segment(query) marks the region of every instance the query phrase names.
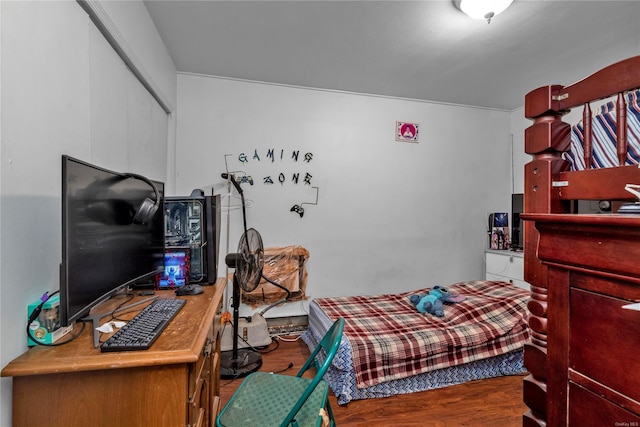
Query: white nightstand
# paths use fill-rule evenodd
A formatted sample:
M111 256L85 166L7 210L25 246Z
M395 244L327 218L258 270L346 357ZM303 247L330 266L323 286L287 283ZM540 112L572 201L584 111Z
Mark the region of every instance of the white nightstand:
M524 263L523 252L516 252L508 250L491 250L487 249L485 252L485 280L496 280L509 282L523 289L530 290L530 284L524 281Z

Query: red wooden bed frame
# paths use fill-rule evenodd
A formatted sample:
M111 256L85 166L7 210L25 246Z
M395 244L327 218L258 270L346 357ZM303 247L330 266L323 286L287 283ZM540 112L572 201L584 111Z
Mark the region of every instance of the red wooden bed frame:
M523 382L524 401L530 410L523 417L523 426L606 425L632 425L640 419L640 376L640 312L610 308L640 300L640 215L572 215L573 200L635 201L633 195L623 189L627 183L640 184L640 169L636 166L620 166L612 168L570 172L561 154L569 149L571 127L561 119L571 109L582 108L585 133L585 163L590 164L591 102L616 96L618 157L623 165L627 149L625 92L640 88L640 55L611 65L570 86L553 85L540 87L525 96L525 116L534 122L525 132L525 151L533 157L525 167L524 238L525 280L531 284L532 297L528 305L532 338L525 348L525 365L530 373Z

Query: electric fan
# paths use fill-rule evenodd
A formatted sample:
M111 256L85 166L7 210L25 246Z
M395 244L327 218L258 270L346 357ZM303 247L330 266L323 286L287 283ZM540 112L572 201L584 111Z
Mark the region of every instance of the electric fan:
M262 364L261 353L251 348L238 349L239 317L240 289L249 292L253 291L258 285L262 276L264 250L260 234L255 229L249 228L242 236L240 240L237 253L230 253L224 258L228 268L234 268L233 281L233 346L232 350L221 352L221 377L226 379L241 377L258 370Z
M243 191L232 174L222 174L223 178L230 179L236 189L241 196L244 231L239 243L237 253L229 253L225 258L225 262L228 267L234 269L232 305L233 309L233 350L221 352L221 377L226 379L245 376L258 370L262 364L262 358L260 353L252 348L238 348L239 319L240 289L249 292L253 291L259 284L262 274L264 259L264 249L260 234L253 228L247 229L245 204Z

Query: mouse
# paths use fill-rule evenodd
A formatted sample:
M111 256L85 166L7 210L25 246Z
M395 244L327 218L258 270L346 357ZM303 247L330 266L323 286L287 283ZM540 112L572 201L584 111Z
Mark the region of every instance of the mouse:
M204 289L199 285L193 285L191 284L177 289L175 292L177 296L195 295L200 294L204 292Z

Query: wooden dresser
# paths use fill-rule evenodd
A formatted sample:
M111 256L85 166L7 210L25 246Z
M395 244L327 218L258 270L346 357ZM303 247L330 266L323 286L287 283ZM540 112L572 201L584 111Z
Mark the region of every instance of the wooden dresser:
M536 331L525 352L525 363L531 374L524 380L524 401L534 413L546 417L546 426L640 426L640 312L622 307L640 301L640 216L601 215L525 214L525 220L534 221L539 237L537 256L547 268L548 287L545 292L533 292L529 306L531 313L530 323ZM524 417L524 426L540 425L530 413Z
M220 385L219 357L220 313L225 280L219 278L215 286L204 286L204 294L182 297L188 301L149 350L106 353L94 348L90 322L80 337L71 343L56 347L34 347L8 364L2 371L2 376L13 376L12 417L14 426L181 426L213 426L220 407L219 389ZM124 301L124 297L115 297L98 307L98 312L106 312ZM158 291L159 297L176 298L172 291Z

